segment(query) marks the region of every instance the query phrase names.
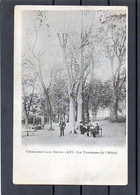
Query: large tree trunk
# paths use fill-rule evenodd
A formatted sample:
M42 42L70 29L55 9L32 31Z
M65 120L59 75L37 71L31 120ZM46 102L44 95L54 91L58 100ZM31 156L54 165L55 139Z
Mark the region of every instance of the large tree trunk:
M85 119L85 123L88 123L89 121L89 111L88 102L85 102L84 107Z
M44 112L42 117L41 115L41 125L44 125L45 123L45 117Z
M69 114L67 112L67 122L69 122Z
M49 115L50 129L48 130L53 130L52 125L53 116L52 115L52 108L50 98L48 92L46 92L46 89L44 89L46 98L47 104Z
M116 87L117 81L116 81L114 72L113 67L113 57L109 54L110 56L110 63L111 67L112 79L113 93L113 100L110 107L110 121L113 122L118 121L118 114L117 116L118 106L117 93L118 93L116 89ZM118 71L118 75L120 75L120 68ZM109 51L107 52L109 53ZM120 67L120 64L119 65Z
M84 123L88 123L89 121L89 96L87 94L83 93L82 98L82 122Z
M70 127L73 129L70 129L70 132L74 132L75 128L75 101L73 96L74 96L72 89L72 81L70 72L69 67L67 62L66 47L64 47L63 50L63 54L64 62L66 65L67 70L68 82L68 88L70 100L70 110L69 108L70 112L69 115L69 119Z
M82 120L82 81L81 81L78 93L77 102L78 107L77 110L77 124L79 124Z
M69 110L70 110L69 116L69 120L70 126L72 129L70 131L74 132L75 126L75 103L73 95L74 95L73 92L73 83L71 74L69 66L67 60L66 47L68 38L68 34L67 33L63 33L61 37L59 33L56 35L58 35L59 41L62 48L63 54L63 60L67 70L68 87L70 102Z
M77 102L78 104L77 117L77 124L79 124L82 120L82 98L79 98Z
M77 115L77 124L81 123L79 122L82 121L82 110L83 112L82 107L82 100L83 102L82 96L83 78L84 71L83 70L84 63L83 58L83 44L82 35L83 31L82 29L81 38L81 59L80 74L80 83L78 91L78 95L77 102L78 106Z
M84 101L82 101L82 122L85 123L85 115L84 108L85 104L84 106Z
M75 108L74 110L75 102L73 96L70 95L70 108L69 119L70 127L73 128L69 130L73 132L74 132L75 128Z
M53 117L53 122L56 123L56 114L54 114Z
M24 107L25 121L25 125L27 130L29 127L28 121L29 123L28 119L29 115L26 109L26 101L24 99Z
M63 114L64 121L65 123L65 111Z
M115 122L118 121L118 113L117 115L118 107L118 101L116 100L114 100L111 105L110 112L110 120L111 122Z
M58 123L60 123L60 114L58 109Z
M50 130L53 130L52 123L52 119L53 121L52 116L52 110L51 106L49 110L50 118Z
M25 124L27 130L29 128L28 117L25 113Z
M33 125L35 125L35 116L33 116Z
M84 102L82 102L82 122L84 123L88 123L89 121L89 111L88 104Z

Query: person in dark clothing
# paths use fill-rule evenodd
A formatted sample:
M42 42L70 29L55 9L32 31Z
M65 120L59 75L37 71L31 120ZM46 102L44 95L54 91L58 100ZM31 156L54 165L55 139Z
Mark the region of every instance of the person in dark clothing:
M64 130L66 125L65 122L61 121L59 125L60 127L60 137L63 136L64 136Z
M89 136L90 128L90 124L87 124L87 129L86 127L87 133L88 138Z
M87 132L87 128L85 124L84 123L83 128L82 134L85 134L83 133Z
M90 131L94 138L94 126L92 125L90 125Z
M99 134L99 126L97 122L96 125L94 129L93 128L92 133L93 137L96 137L97 134Z
M83 133L83 123L81 121L79 125L80 127L80 131L82 135Z
M96 132L96 135L99 134L99 127L98 123L96 123L96 127L94 128Z

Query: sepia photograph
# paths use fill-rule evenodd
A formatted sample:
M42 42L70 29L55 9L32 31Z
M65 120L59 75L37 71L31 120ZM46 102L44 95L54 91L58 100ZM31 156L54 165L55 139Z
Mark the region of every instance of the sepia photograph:
M15 6L15 38L14 67L15 71L14 78L14 153L14 173L15 183L20 184L70 184L123 185L127 185L127 97L127 83L128 79L127 70L127 50L128 16L127 7L119 7L71 6ZM39 173L35 173L34 164L38 154L40 158L47 160L40 161L45 168L45 161L48 169L40 168ZM35 178L30 178L26 176L31 173L36 174ZM20 176L23 170L27 170L28 174L24 176ZM58 175L62 168L64 174ZM69 168L74 171L72 176ZM20 156L24 160L20 163ZM43 171L47 174L42 177ZM61 158L66 160L61 163ZM68 165L58 166L66 163ZM57 164L55 159L59 159ZM103 174L100 173L104 170Z

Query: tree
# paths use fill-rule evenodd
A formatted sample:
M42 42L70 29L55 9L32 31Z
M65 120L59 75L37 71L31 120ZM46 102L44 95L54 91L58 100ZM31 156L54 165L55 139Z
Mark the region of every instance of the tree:
M51 96L52 104L53 109L54 121L60 122L60 120L64 120L66 123L67 119L66 121L66 115L68 115L69 109L69 98L67 86L66 82L66 78L64 76L63 72L57 69L54 76L54 83L52 92Z
M119 15L106 12L100 19L102 26L99 31L100 32L98 37L99 39L102 43L103 49L106 54L106 57L109 59L110 63L111 70L112 76L112 86L113 90L112 101L110 109L110 115L111 121L117 121L118 119L118 113L117 115L118 110L118 106L120 99L120 92L126 80L126 73L122 74L123 71L124 73L124 68L126 57L126 14L119 14Z
M103 109L108 108L110 105L111 100L111 96L112 92L110 83L108 81L104 82L103 82L99 79L95 79L95 77L85 89L84 92L84 97L83 95L84 101L83 99L84 104L83 107L85 115L85 116L82 117L84 118L83 120L89 121L89 108L92 112L92 121L95 121L97 116L98 111L100 108Z
M83 114L82 116L83 110L83 91L84 89L89 83L93 77L94 61L94 43L92 35L92 24L84 26L83 23L83 19L85 14L89 14L82 11L81 12L81 29L79 34L79 32L69 33L62 33L62 35L58 34L59 41L62 49L63 51L63 61L66 66L67 71L68 83L70 102L70 108L73 107L70 110L70 123L73 124L76 118L78 124L82 119L83 121ZM71 107L71 103L72 101L72 105ZM74 125L73 128L74 130Z
M34 33L32 42L29 45L29 42L25 52L25 53L22 57L22 59L23 63L27 65L29 68L33 70L33 71L37 76L43 89L46 100L46 102L48 110L50 122L50 129L52 129L52 108L50 96L50 92L52 87L53 71L53 66L51 69L48 77L49 79L46 84L44 77L45 79L45 77L43 73L42 67L44 63L44 58L45 54L41 50L38 50L37 41L38 43L39 35L40 31L42 31L47 28L48 30L49 26L47 23L45 23L48 12L44 11L35 11L34 14ZM28 52L27 54L27 50L28 48ZM48 73L47 74L48 76Z
M25 121L26 128L28 128L28 124L29 116L31 109L31 108L33 101L35 87L36 77L35 75L35 78L31 78L30 76L26 75L25 74L22 78L22 101L23 99L22 105Z
M66 67L67 72L68 86L69 97L70 101L70 105L69 108L70 106L69 122L72 126L73 132L75 128L75 102L74 91L75 83L72 78L71 72L70 71L70 67L67 60L67 55L66 50L68 38L68 33L63 33L61 36L60 33L57 33L59 40L63 53L63 60Z
M83 89L86 82L87 77L89 73L88 71L88 74L86 70L87 70L89 66L89 64L87 63L91 63L90 62L86 63L86 59L85 58L87 57L85 53L84 49L86 49L87 45L88 47L90 43L89 41L89 37L91 32L91 28L85 31L83 29L83 25L82 23L81 37L80 35L81 39L81 43L80 48L81 55L80 72L80 76L78 92L77 99L78 108L77 113L78 111L77 116L77 123L79 124L82 119L82 111L83 113L82 107L83 93Z

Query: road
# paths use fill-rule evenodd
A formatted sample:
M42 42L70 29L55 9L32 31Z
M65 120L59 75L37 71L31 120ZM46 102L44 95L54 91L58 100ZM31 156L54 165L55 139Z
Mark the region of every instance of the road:
M88 137L86 135L76 134L71 134L69 125L66 126L65 132L65 136L63 137L59 137L59 128L58 123L56 126L55 124L55 129L54 131L42 130L37 130L33 136L31 132L29 136L26 136L26 134L22 133L22 141L23 145L53 145L51 146L56 145L56 146L63 145L67 146L65 145L71 146L69 145L89 146L95 145L98 146L106 146L121 147L125 146L126 140L126 128L124 123L111 123L110 121L105 120L101 121L98 121L99 126L102 128L102 138L101 136L94 138L92 136ZM96 123L97 122L93 123L96 124Z

